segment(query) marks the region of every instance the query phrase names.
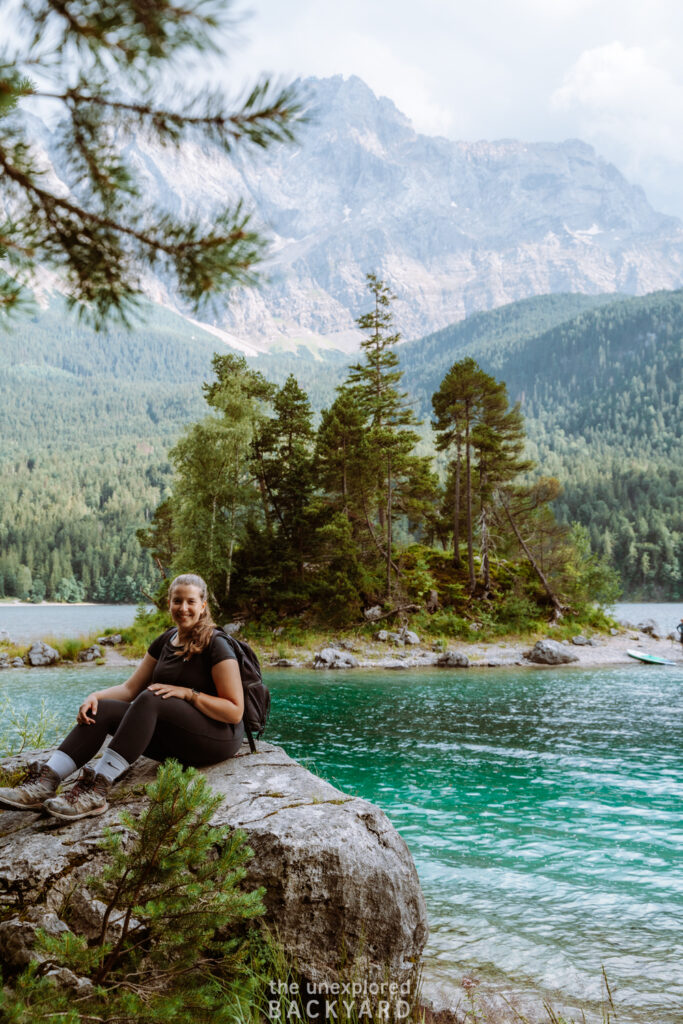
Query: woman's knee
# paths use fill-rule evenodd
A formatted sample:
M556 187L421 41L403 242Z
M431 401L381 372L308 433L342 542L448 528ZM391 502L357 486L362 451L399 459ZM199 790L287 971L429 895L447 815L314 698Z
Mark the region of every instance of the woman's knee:
M185 723L187 718L196 711L184 701L174 697L166 698L146 688L135 698L132 705L135 709L136 717L149 717L160 721L180 724Z
M160 695L148 689L145 689L133 700L132 705L138 709L150 708L151 709L157 709L162 706L162 699Z

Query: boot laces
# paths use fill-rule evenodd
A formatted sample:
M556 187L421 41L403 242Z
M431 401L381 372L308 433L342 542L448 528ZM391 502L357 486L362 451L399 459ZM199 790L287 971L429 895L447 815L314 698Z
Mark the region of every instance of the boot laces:
M64 796L65 800L70 803L75 803L83 793L91 793L93 790L100 789L98 778L93 771L84 771L82 775Z
M28 767L24 780L24 784L31 784L43 780L49 780L53 777L53 773L46 763L33 762Z
M48 782L52 780L53 774L46 763L32 762L28 767L24 778L21 784L21 788L33 795L35 791L39 791L41 782Z
M23 781L23 784L29 785L36 782L40 777L47 765L43 765L34 762L28 765Z

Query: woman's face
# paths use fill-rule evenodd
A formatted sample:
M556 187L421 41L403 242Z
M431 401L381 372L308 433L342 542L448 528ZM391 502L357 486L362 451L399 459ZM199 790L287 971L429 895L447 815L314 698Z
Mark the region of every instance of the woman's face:
M200 618L202 612L207 603L202 599L200 590L196 585L181 584L174 587L169 598L170 613L180 632L186 633L191 631Z

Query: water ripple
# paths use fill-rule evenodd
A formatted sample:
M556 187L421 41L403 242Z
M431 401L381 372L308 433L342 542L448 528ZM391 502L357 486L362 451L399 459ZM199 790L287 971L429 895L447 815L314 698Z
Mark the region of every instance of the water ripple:
M456 980L470 972L509 993L536 991L553 1001L581 1002L589 1014L599 1012L601 964L607 969L622 1024L672 1024L683 1021L683 866L683 753L679 723L683 706L683 674L678 670L659 671L644 665L618 669L556 671L504 670L488 673L352 674L330 678L294 670L272 676L274 707L269 736L335 785L379 803L403 835L414 856L429 909L431 934L426 957L430 973ZM109 670L4 673L5 688L32 707L50 683L50 701L69 722L84 691L122 678Z

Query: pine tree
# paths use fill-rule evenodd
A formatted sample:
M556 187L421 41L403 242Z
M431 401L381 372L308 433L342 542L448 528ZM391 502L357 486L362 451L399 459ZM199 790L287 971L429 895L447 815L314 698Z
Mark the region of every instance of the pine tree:
M363 494L366 524L385 562L385 589L387 600L391 598L392 570L398 571L393 558L393 526L397 494L405 483L414 467L413 450L419 438L417 434L405 428L419 424L407 402L407 393L397 390L402 377L395 348L401 335L394 330L391 304L396 298L387 285L374 274L367 274L366 279L368 288L374 300L373 309L356 320L357 324L367 335L360 344L366 361L351 365L344 387L352 393L369 423L366 450L369 457L369 469L375 483L374 494ZM376 501L381 540L376 537L368 511L368 502Z
M531 469L534 463L524 457L526 435L519 405L509 408L505 384L489 378L483 381L482 414L472 433L472 443L477 459L479 510L479 530L483 591L488 592L490 585L491 510L496 489L515 479L518 475Z
M282 387L276 391L272 399L273 416L264 420L252 446L252 465L266 500L268 537L273 545L272 557L279 564L278 573L283 583L293 574L301 583L307 553L311 547L312 526L309 513L309 506L315 487L313 460L313 439L312 412L307 395L299 386L294 376L290 374Z
M171 499L166 499L157 506L148 527L137 530L136 535L141 546L150 550L153 556L159 571L164 579L168 576L177 557L177 547L174 540L173 521L173 505ZM98 579L96 574L93 579Z
M180 148L187 138L200 138L228 153L245 144L260 148L291 139L302 110L292 88L273 87L266 78L256 83L238 109L230 110L220 89L188 88L188 66L192 56L218 54L220 33L229 27L228 4L215 0L142 4L137 0L107 0L94 4L84 0L28 0L21 9L21 20L14 27L20 46L5 42L0 51L0 178L6 222L0 224L0 256L6 271L0 275L0 312L16 308L37 264L57 270L70 300L99 325L116 317L128 324L142 293L142 271L152 270L172 277L183 300L196 311L231 285L254 282L253 266L263 252L263 243L241 199L212 213L209 227L200 218L180 219L167 210L151 208L125 150L125 141L138 131L166 146ZM58 158L69 193L51 187L31 138L22 112L34 101L48 101L63 112L57 131ZM172 103L158 103L158 95L169 90L174 73L177 97Z
M123 829L107 830L100 846L106 862L103 872L88 883L104 907L100 934L90 942L72 931L58 936L42 935L42 950L51 966L65 967L96 985L74 1005L74 993L41 976L44 972L35 962L3 992L3 1018L22 1024L87 1020L176 1022L190 1024L205 1018L222 1024L248 1018L249 998L256 986L249 969L250 923L264 912L262 890L244 891L245 866L251 855L244 834L211 826L211 818L223 798L211 793L205 779L193 769L183 771L177 763L168 760L160 767L155 780L146 787L147 804L138 818L126 811L120 816Z
M455 452L451 467L454 485L452 509L453 535L453 561L456 568L460 568L460 528L462 489L462 464L464 456L465 477L464 482L464 495L470 591L475 589L474 549L473 530L472 436L474 428L481 416L487 380L492 380L471 357L452 366L446 374L438 390L431 398L436 418L432 425L437 436L436 443L437 450L449 451L454 448Z
M330 507L341 512L350 523L358 520L357 480L362 468L362 461L359 457L364 432L365 416L360 406L357 395L351 388L341 388L332 406L322 411L321 420L316 437L316 469L319 482L325 490Z
M561 491L559 483L555 478L542 477L533 484L526 486L509 481L496 487L494 515L503 538L514 538L514 542L523 553L538 579L554 611L554 618L560 618L568 610L559 593L562 589L567 590L567 568L571 564L574 554L570 540L568 528L557 523L550 503L556 501Z

